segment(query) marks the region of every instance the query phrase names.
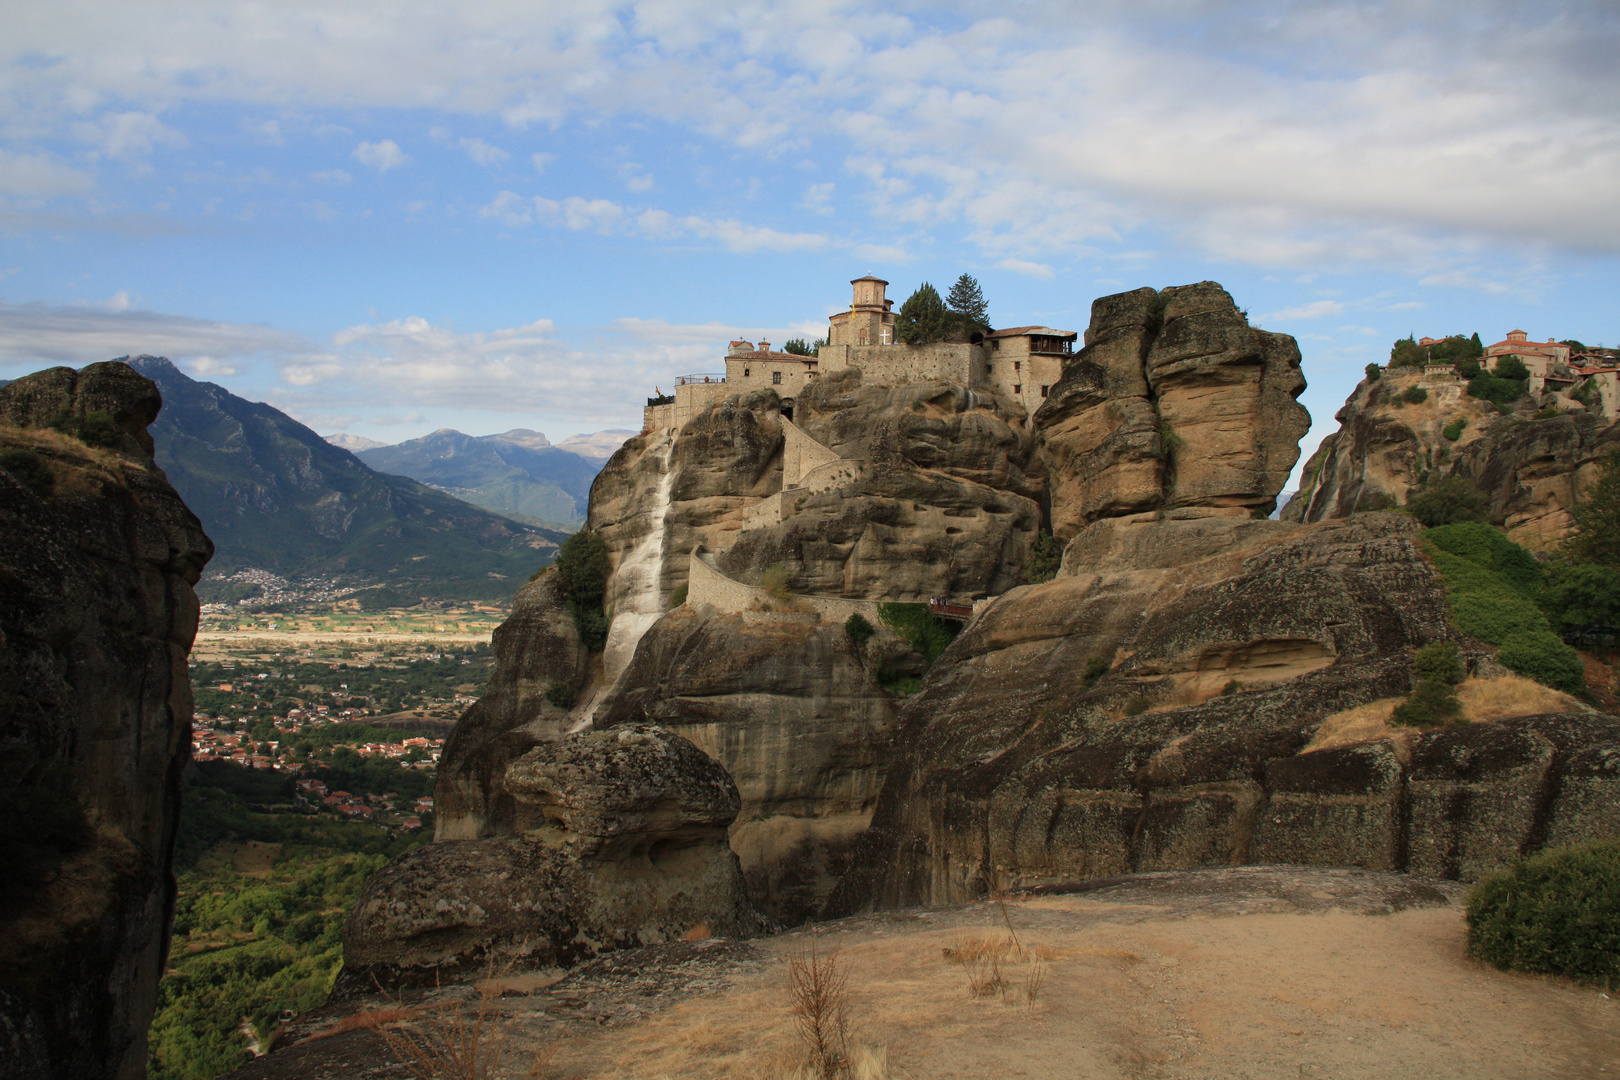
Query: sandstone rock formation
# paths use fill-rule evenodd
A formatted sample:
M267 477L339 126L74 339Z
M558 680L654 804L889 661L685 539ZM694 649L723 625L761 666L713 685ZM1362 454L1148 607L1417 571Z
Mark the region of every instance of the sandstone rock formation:
M1050 473L1052 530L1065 541L1093 520L1163 507L1236 507L1269 513L1298 456L1298 441L1309 428L1309 415L1295 400L1305 387L1298 349L1291 337L1251 328L1226 291L1213 281L1155 291L1147 288L1095 300L1084 344L1033 419Z
M1408 759L1376 743L1300 756L1321 721L1335 712L1410 689L1412 650L1450 637L1443 585L1416 549L1417 522L1403 516L1371 513L1310 526L1183 512L1095 523L1070 542L1063 574L1048 583L1015 591L985 610L946 653L897 724L893 761L871 825L828 910L950 903L996 888L1110 876L1125 872L1258 862L1293 861L1471 877L1547 842L1611 830L1620 775L1594 763L1620 731L1620 719L1582 716L1506 722L1424 737Z
M814 914L844 868L850 848L866 826L882 782L894 712L893 700L874 677L883 664L904 659L904 645L883 632L859 653L839 626L820 623L814 614L702 612L686 605L669 613L646 634L623 681L626 690L598 711L595 726L651 722L683 735L725 766L739 786L742 810L730 834L756 905L780 920L796 923Z
M1341 428L1325 439L1302 472L1301 490L1283 511L1284 519L1311 522L1346 516L1357 510L1404 504L1430 478L1452 475L1466 477L1486 496L1487 518L1525 547L1538 551L1556 544L1574 529L1569 512L1581 488L1595 477L1598 459L1620 440L1620 431L1605 422L1599 410L1578 408L1543 417L1536 411L1541 404L1576 406L1553 393L1538 401L1523 399L1512 415L1500 415L1492 405L1465 395L1465 384L1454 377L1395 372L1371 383L1361 382L1336 416ZM1400 394L1415 387L1425 388L1429 400L1414 405L1400 401ZM1444 428L1460 420L1466 425L1455 442L1444 437Z
M493 634L494 670L483 695L465 712L449 736L441 759L435 793L436 840L489 837L531 827L523 806L504 789L507 766L541 742L558 738L565 732L568 709L551 702L545 695L554 686L576 693L583 685L588 658L567 601L567 590L558 571L548 568L518 591L511 614Z
M441 842L412 849L369 880L349 917L344 936L345 967L335 993L478 978L492 965L561 966L612 949L680 938L691 932L746 936L767 926L748 901L737 859L727 845L726 830L739 809L737 789L721 766L680 736L647 725L625 725L609 731L581 733L538 745L505 767L504 788L525 809L526 831L491 839Z
M169 942L174 900L171 856L179 809L180 773L189 755L191 693L185 664L199 612L192 589L213 549L198 523L153 463L147 427L162 405L153 383L119 362L33 374L0 389L0 648L0 800L7 814L0 895L6 932L0 936L0 1073L8 1077L140 1077L146 1070L146 1035ZM82 428L95 447L45 425Z
M779 564L787 573L794 593L918 602L938 595L977 596L999 593L1022 582L1028 551L1037 533L1044 482L1037 464L1031 476L1034 444L1020 422L1022 409L999 396L947 383L921 382L890 386L866 386L857 368L816 379L795 401L795 424L841 458L863 463L849 483L803 494L782 507L782 521L742 531L719 557L719 568L739 580L755 580L766 567Z

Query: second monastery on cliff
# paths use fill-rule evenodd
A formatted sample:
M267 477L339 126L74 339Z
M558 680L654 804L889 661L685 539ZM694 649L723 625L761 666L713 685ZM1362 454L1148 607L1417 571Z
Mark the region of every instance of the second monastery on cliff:
M673 394L650 399L644 413L644 431L681 427L721 397L768 386L784 398L784 414L791 418L792 402L801 389L823 373L858 367L868 384L893 385L910 381L938 380L996 392L1019 402L1031 415L1061 376L1065 358L1072 354L1077 333L1040 326L1027 326L995 331L973 341L907 345L896 340L893 301L884 297L888 282L870 275L852 280L853 296L850 308L830 316L827 340L814 356L772 351L768 342L733 341L725 358L725 371L679 376Z

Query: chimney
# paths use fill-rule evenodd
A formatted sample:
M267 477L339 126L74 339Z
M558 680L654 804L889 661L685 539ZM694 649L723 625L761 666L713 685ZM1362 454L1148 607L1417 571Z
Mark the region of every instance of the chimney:
M761 340L758 344L758 352L763 353L768 353L770 350L770 342Z

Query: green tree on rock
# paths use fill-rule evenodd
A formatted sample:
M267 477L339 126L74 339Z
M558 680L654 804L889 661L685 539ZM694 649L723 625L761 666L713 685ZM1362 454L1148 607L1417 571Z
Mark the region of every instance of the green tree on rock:
M913 345L927 344L946 340L955 328L955 322L938 292L931 284L924 282L902 305L896 318L896 332L901 341Z
M948 310L958 316L972 328L987 334L991 328L988 321L987 304L978 281L967 273L963 273L952 287L946 300Z
M1566 549L1575 563L1620 567L1620 447L1610 450L1599 463L1599 478L1578 499L1572 512L1578 531L1566 544Z

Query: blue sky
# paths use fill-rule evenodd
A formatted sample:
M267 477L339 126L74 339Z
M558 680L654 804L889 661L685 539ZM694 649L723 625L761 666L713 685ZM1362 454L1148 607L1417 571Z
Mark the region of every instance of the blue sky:
M1384 359L1395 336L1459 331L1620 342L1620 9L1612 3L961 3L453 3L13 0L0 28L0 377L142 351L169 355L188 371L284 409L325 433L342 430L391 442L447 426L478 434L530 426L553 436L639 425L641 400L682 372L714 370L729 338L816 336L864 272L887 277L898 300L924 279L944 287L966 270L981 280L997 325L1042 323L1083 330L1095 296L1141 286L1220 280L1259 326L1296 335L1304 352L1314 447L1367 362Z

